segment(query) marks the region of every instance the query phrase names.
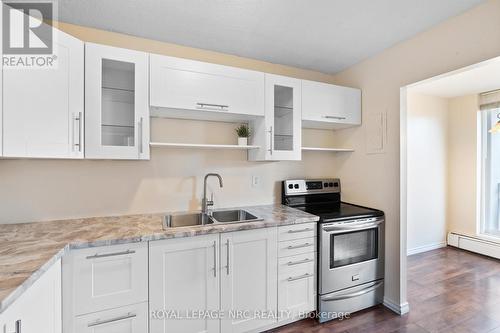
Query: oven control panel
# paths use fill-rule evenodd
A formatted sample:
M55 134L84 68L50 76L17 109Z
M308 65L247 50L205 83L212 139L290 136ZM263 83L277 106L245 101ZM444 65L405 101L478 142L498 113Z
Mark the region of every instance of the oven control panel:
M295 195L317 193L340 193L340 179L319 179L307 180L301 179L303 180L287 180L283 182L284 192L285 190L285 195Z

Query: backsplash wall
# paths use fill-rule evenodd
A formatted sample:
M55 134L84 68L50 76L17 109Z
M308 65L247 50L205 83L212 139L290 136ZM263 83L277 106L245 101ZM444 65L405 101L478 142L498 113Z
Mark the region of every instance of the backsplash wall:
M224 188L219 189L215 179L209 179L209 193L214 192L215 208L280 202L280 181L289 178L314 177L335 177L334 154L321 152L304 152L302 161L290 162L248 162L245 151L152 148L150 161L68 160L0 160L0 223L13 223L84 217L147 213L199 209L203 188L203 176L210 171L220 173L224 180ZM235 144L237 139L233 129L238 124L152 118L152 141L220 143ZM332 145L333 131L303 130L304 143L313 141L317 145ZM259 178L259 184L252 187L252 175Z

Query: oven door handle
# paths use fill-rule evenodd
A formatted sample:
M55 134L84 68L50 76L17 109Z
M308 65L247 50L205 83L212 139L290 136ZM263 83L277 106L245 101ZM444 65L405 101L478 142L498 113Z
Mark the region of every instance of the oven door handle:
M369 223L355 224L344 224L336 226L335 225L322 227L322 230L327 232L338 231L339 231L362 230L376 227L381 224L384 220L380 220Z
M335 301L347 299L357 297L368 293L373 291L381 286L381 285L385 282L381 281L373 285L359 291L352 293L339 295L337 296L333 296L321 299L321 301Z

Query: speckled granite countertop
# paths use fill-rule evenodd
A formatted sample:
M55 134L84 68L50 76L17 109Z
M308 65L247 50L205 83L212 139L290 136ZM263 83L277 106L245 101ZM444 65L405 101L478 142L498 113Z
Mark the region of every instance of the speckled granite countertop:
M136 215L109 217L102 217L19 224L6 224L0 225L0 314L55 262L71 249L75 249L134 242L143 242L162 239L186 237L214 233L227 232L318 221L318 217L280 204L262 206L242 207L247 211L263 219L262 221L230 224L213 224L201 226L183 227L164 230L162 224L162 214Z

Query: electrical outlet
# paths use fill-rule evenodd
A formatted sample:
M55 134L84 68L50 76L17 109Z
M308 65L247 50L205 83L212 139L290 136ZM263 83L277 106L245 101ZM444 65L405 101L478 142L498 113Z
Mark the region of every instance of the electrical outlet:
M252 176L252 187L257 187L259 185L260 181L260 177L258 176Z

